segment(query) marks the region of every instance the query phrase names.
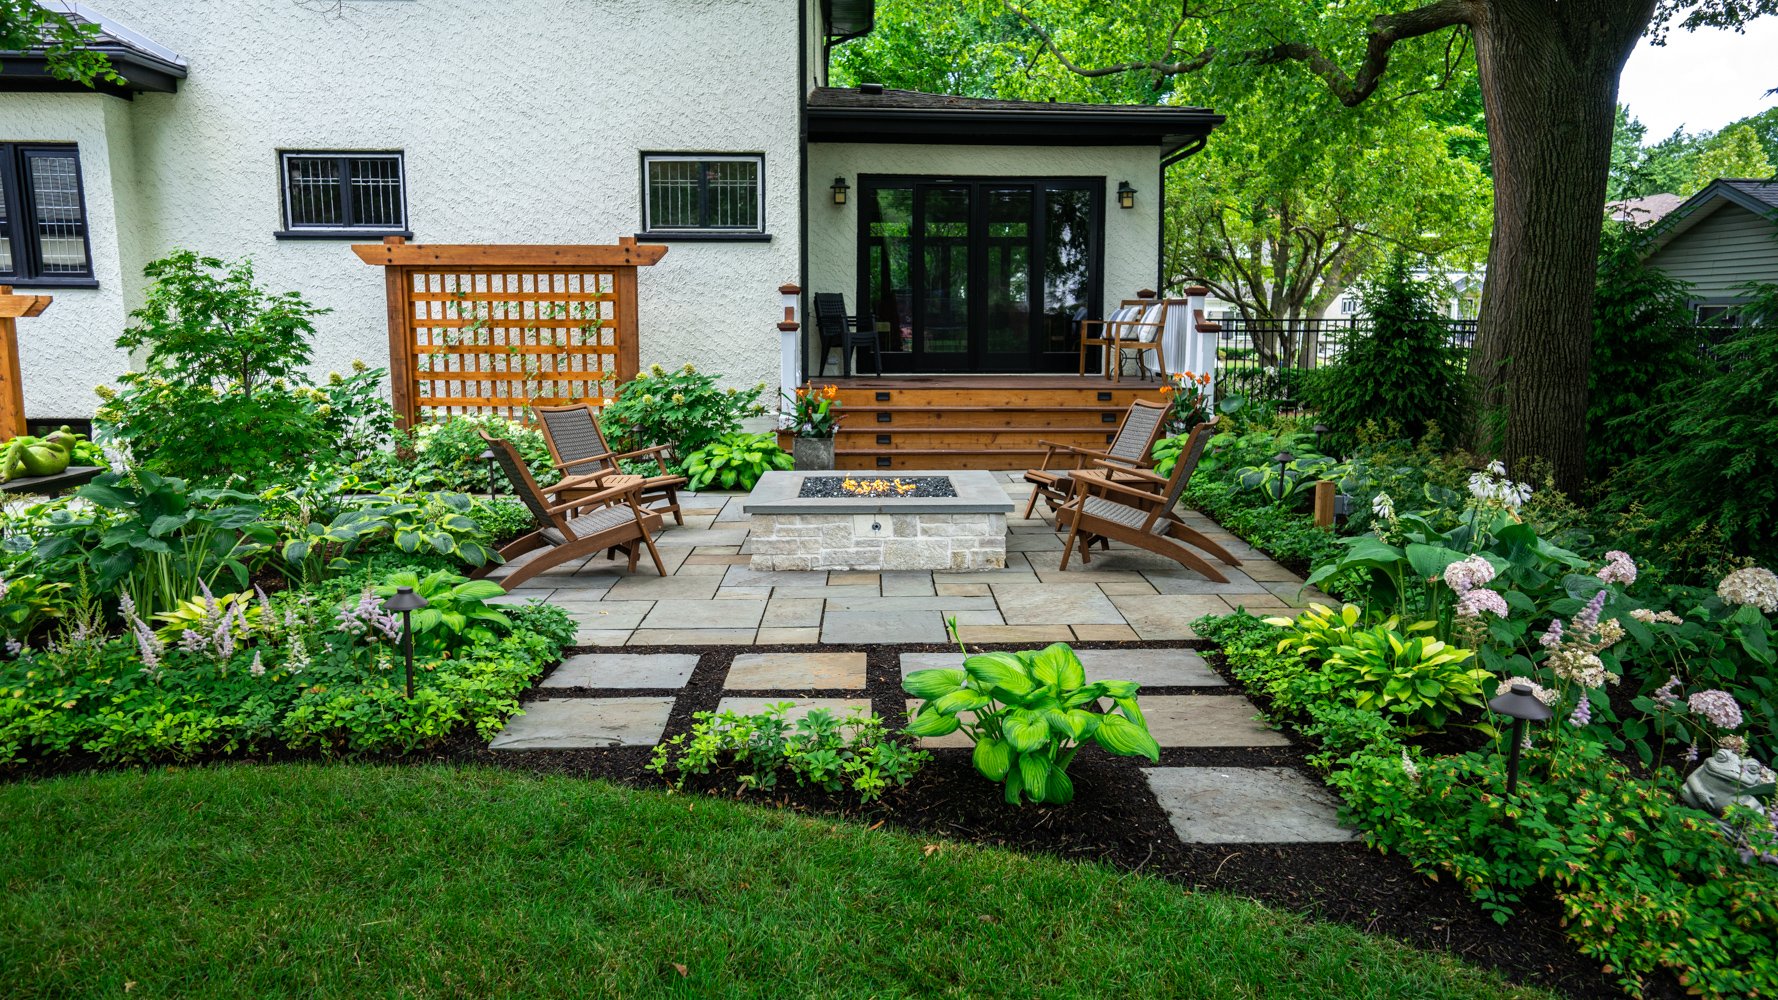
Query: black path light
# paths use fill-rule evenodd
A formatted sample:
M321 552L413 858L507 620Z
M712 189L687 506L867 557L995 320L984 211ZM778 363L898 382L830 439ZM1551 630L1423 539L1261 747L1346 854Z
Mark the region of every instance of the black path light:
M394 595L385 602L384 606L387 611L400 613L402 617L402 643L406 675L406 698L413 698L413 635L411 621L411 612L427 607L429 602L414 591L412 587L399 586Z
M488 448L478 457L488 465L488 491L489 499L493 500L497 494L498 468L495 453L492 448Z
M1323 436L1331 430L1329 426L1323 423L1317 422L1312 428L1315 439L1317 453L1325 454L1322 444Z
M1507 795L1515 793L1521 752L1527 721L1547 721L1553 717L1553 710L1536 697L1530 684L1522 680L1514 680L1506 692L1497 694L1488 704L1491 710L1514 720L1508 762Z
M1295 456L1287 450L1282 450L1271 459L1279 466L1279 479L1275 499L1282 500L1288 490L1289 483L1288 478L1288 467L1295 460Z

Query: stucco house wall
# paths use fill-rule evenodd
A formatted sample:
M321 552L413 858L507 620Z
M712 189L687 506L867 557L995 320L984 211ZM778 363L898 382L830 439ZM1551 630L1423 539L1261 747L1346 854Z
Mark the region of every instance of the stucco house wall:
M1008 146L844 143L820 143L809 145L809 261L806 291L845 293L849 308L855 308L860 202L855 184L860 174L911 174L944 177L1101 177L1105 178L1104 299L1109 305L1142 289L1156 287L1161 202L1157 188L1158 150L1149 146ZM843 177L854 186L853 195L843 207L832 204L831 184L834 177ZM1120 209L1116 199L1117 184L1127 179L1137 190L1135 208Z
M100 403L94 386L109 383L130 364L127 353L113 346L134 303L129 293L141 283L131 279L141 268L130 256L140 244L135 234L136 169L126 102L96 94L0 94L0 141L75 143L80 157L90 253L98 288L30 288L30 292L53 295L55 301L42 316L19 321L19 350L26 414L32 419L86 416Z
M795 8L778 0L621 0L591 4L503 4L495 18L483 0L350 3L338 18L289 3L237 0L175 5L156 0L93 0L90 5L181 54L191 67L177 94L143 94L128 102L98 95L0 95L0 135L79 140L100 285L98 292L64 292L33 333L42 344L25 355L29 412L90 414L94 377L123 367L108 346L142 292L135 275L146 261L178 246L229 258L252 255L261 281L274 289L296 289L332 312L317 323L315 372L342 369L355 359L387 364L383 275L350 253L350 240L282 240L279 150L403 150L408 214L415 243L609 243L642 230L640 152L764 153L764 220L770 243L674 242L663 261L640 276L641 361L646 364L695 362L738 385L776 380L777 287L799 274L799 86ZM136 195L101 197L134 173Z

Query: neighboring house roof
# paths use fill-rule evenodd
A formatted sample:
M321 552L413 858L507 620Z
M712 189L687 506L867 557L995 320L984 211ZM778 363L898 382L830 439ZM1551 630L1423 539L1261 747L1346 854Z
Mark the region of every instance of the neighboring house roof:
M1716 180L1676 208L1665 214L1650 232L1650 238L1643 251L1643 258L1651 256L1688 230L1727 205L1735 205L1771 222L1778 228L1778 180L1730 179Z
M1648 225L1658 221L1686 202L1684 197L1670 193L1659 193L1652 195L1608 203L1606 207L1609 215L1614 221Z
M127 26L81 3L70 0L37 0L43 8L65 15L73 22L97 25L98 30L85 48L105 55L116 73L126 81L122 85L96 80L94 90L127 97L139 92L176 92L177 82L187 76L187 61L170 49ZM46 91L87 90L84 85L55 78L49 73L44 50L40 47L21 52L0 53L0 91Z
M1197 147L1224 118L1207 108L1141 105L1106 105L981 99L898 90L865 84L857 88L816 88L807 96L808 140L816 142L933 142L950 144L1159 145L1165 155L1178 155Z

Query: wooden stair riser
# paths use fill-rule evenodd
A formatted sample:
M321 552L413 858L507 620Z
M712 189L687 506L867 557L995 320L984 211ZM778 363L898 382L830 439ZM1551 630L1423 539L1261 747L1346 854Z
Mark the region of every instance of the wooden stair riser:
M1012 407L1043 408L1061 406L1108 406L1114 409L1126 409L1134 399L1160 399L1158 387L1151 383L1143 388L1068 389L984 388L952 389L920 387L877 390L842 388L837 395L847 410L877 406L894 407L977 407L988 410Z
M843 410L845 417L841 425L846 431L868 432L914 428L1016 428L1033 429L1056 428L1079 429L1104 427L1108 432L1114 431L1125 415L1125 408L1076 407L1036 409L926 408L882 408L860 407Z
M850 451L879 449L884 450L988 452L1002 450L1042 450L1041 440L1101 450L1108 445L1111 431L1094 429L969 429L953 430L922 428L897 431L884 430L873 433L841 432L836 441L836 449Z
M921 452L885 452L851 453L836 452L836 468L842 470L867 471L879 471L975 469L1001 471L1017 470L1035 467L1041 459L1041 453L1017 452L991 452L987 453L947 452L936 454ZM879 457L888 459L889 465L879 465Z

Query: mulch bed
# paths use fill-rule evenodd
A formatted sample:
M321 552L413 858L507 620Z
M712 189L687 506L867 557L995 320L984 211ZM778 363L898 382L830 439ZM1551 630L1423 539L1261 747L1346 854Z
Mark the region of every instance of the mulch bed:
M1511 980L1540 985L1577 998L1624 996L1609 977L1567 943L1553 898L1533 894L1504 927L1485 914L1459 886L1419 876L1401 857L1380 854L1359 844L1182 845L1138 770L1147 760L1115 757L1088 745L1070 767L1077 795L1068 806L1007 806L998 787L975 772L966 749L939 749L910 785L864 807L845 797L787 784L765 795L740 796L763 806L838 816L920 835L1093 861L1166 878L1187 887L1240 895L1321 920L1336 921L1498 969ZM677 700L665 734L670 737L691 727L693 712L712 710L723 696L791 697L782 691L726 691L721 688L732 656L742 652L858 650L867 653L868 685L865 691L804 691L799 696L871 698L875 710L894 728L906 724L905 697L900 688L899 653L950 650L942 645L895 646L660 646L623 650L698 654L699 664L685 688L665 690L534 689L526 697L675 695ZM595 777L647 788L663 788L662 779L644 770L652 748L492 751L466 733L432 758L475 762L530 772ZM1318 778L1304 761L1308 746L1292 736L1291 747L1163 749L1162 766L1286 766ZM714 795L737 796L731 775L715 773L689 781L686 787ZM1144 694L1243 694L1213 655L1210 662L1231 684L1221 688L1144 688ZM1654 999L1686 995L1669 978L1649 982L1645 995ZM1148 647L1194 648L1203 642L1144 643ZM1081 644L1078 648L1129 648L1131 644Z

